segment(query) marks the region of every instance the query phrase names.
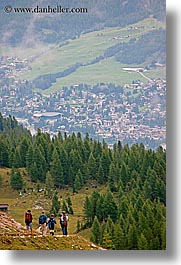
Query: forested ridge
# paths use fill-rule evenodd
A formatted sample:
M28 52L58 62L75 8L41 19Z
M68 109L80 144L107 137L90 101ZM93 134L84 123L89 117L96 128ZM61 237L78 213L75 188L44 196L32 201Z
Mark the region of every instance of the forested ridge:
M11 3L12 8L16 7L21 8L27 7L28 8L36 8L37 6L40 8L46 8L48 5L53 8L59 5L64 8L86 8L87 12L85 13L79 12L75 14L68 14L64 13L58 14L53 14L41 13L41 17L36 13L21 13L21 17L18 13L12 12L10 17L3 10L5 6L4 0L0 2L2 20L2 26L0 30L2 37L0 42L4 44L9 44L13 46L20 45L34 45L36 41L44 43L59 43L69 39L78 37L80 34L102 29L106 27L115 27L117 26L122 27L136 22L152 15L158 19L162 20L165 15L165 1L161 0L146 0L135 1L131 0L127 1L121 0L94 0L90 1L86 0L62 0L61 3L57 4L52 0L44 0L43 3L35 0L28 1L28 5L25 5L24 1L20 0L16 1L12 0Z
M92 233L91 239L97 244L109 249L166 249L166 151L160 146L156 151L145 149L143 144L135 144L131 146L125 145L123 146L120 141L114 144L113 149L109 148L105 142L101 142L91 139L88 134L83 139L80 133L69 135L59 132L57 136L52 137L48 134L38 130L36 135L32 136L28 131L20 126L13 117L4 118L0 114L0 167L5 167L12 168L11 173L11 183L12 187L19 190L23 190L23 183L21 174L19 168L26 168L32 182L40 182L45 183L47 191L50 187L61 188L68 187L72 188L73 193L81 192L81 188L90 185L103 185L107 187L107 192L101 193L95 190L89 198L87 195L84 205L84 221L78 224L78 231L91 227Z

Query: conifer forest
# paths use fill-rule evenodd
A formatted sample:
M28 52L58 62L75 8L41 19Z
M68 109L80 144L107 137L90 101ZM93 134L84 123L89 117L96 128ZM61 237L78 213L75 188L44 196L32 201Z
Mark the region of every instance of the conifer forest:
M79 193L83 187L94 185L95 189L91 195L87 196L83 204L84 222L78 222L77 233L86 229L90 229L91 233L90 240L95 243L107 249L116 250L162 250L166 249L166 152L161 146L156 149L158 150L146 149L143 144L123 145L119 140L111 149L105 141L100 142L91 138L88 133L84 138L80 133L68 135L60 132L56 136L52 137L47 133L43 133L39 128L36 135L32 136L28 130L19 125L15 118L10 116L4 119L0 113L0 168L7 168L11 169L11 180L10 184L12 188L19 191L23 191L23 180L20 168L25 168L33 183L44 183L48 193L52 189L63 189L67 187L71 189L73 193ZM105 192L97 192L96 187L101 185L105 187Z

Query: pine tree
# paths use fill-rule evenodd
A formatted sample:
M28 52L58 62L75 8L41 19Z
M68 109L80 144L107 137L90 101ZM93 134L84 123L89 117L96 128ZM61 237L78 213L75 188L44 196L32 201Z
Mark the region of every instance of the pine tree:
M86 197L83 209L85 222L86 226L91 226L94 218L93 207L91 202L89 198L88 197L87 195Z
M123 195L119 203L119 214L122 214L123 217L126 218L128 214L128 205L129 205L127 197L124 195Z
M37 182L39 179L39 174L36 162L34 162L29 166L28 171L30 175L32 183L33 182Z
M100 242L100 237L101 233L100 224L96 216L95 215L94 220L92 226L91 232L92 231L91 239L94 243L99 244Z
M51 211L54 212L55 215L57 215L60 209L60 203L58 199L57 193L55 193L52 200L52 207Z
M80 168L81 171L82 167L82 160L80 155L78 151L73 149L72 149L70 153L70 165L71 165L73 170L75 173L76 174Z
M155 250L161 250L160 243L158 236L155 236L157 237L153 238L152 243L152 248L150 249Z
M41 150L42 149L38 146L35 147L34 156L34 161L36 164L38 171L38 180L45 182L46 174L46 162L45 158L42 153Z
M36 191L39 192L41 188L40 183L37 183L36 187Z
M109 218L107 218L104 231L106 230L106 232L109 232L107 233L111 236L111 240L113 238L114 230L114 224L110 216L107 217Z
M0 167L8 167L9 165L9 149L7 145L7 143L4 143L6 142L0 139Z
M115 250L121 250L125 249L125 238L123 230L119 224L115 224L114 228L113 239L113 243L115 247Z
M62 206L62 211L66 211L64 212L68 213L68 208L66 203L63 199Z
M112 250L115 249L113 242L111 238L111 237L107 231L105 231L103 235L103 243L102 244L104 248Z
M63 146L61 146L60 149L59 154L59 158L61 163L63 174L64 181L65 185L72 184L71 181L69 177L69 166L68 155Z
M26 137L23 137L22 141L20 143L20 147L19 149L21 161L21 167L26 167L26 157L28 150L29 145L28 141Z
M100 195L96 204L96 214L95 214L97 217L100 223L101 222L104 220L104 208L102 207L104 203L104 197L101 195Z
M109 191L108 191L105 196L103 207L104 211L104 218L107 219L109 215L114 222L115 222L117 218L118 214L118 209L115 201L111 192Z
M126 188L126 186L129 180L128 173L128 169L125 163L123 162L125 161L123 161L120 174L122 183L123 185L124 191Z
M104 182L104 172L102 167L100 163L98 171L97 178L99 184L103 184Z
M117 171L116 173L116 168L113 162L112 162L110 166L108 178L108 185L111 192L117 191L116 190L115 183L116 177Z
M48 171L46 174L46 176L45 185L48 197L52 197L53 192L54 188L54 183L53 178L50 172Z
M159 162L156 160L155 159L153 169L156 173L157 177L165 182L166 182L166 173L164 169L164 168L160 162L159 160Z
M15 150L15 153L14 153L12 166L15 168L20 168L22 166L20 153L19 146L17 146Z
M19 170L20 169L16 169L12 168L10 176L10 183L12 188L17 190L21 190L23 187L23 179Z
M162 250L166 250L166 222L164 222L161 227L161 248Z
M102 166L104 177L104 181L106 182L108 177L109 169L111 161L110 155L108 150L107 148L103 150L100 160L101 168Z
M100 195L97 191L93 191L92 195L91 196L91 202L93 210L93 215L95 216L96 215L97 205L98 201L100 197Z
M135 224L133 223L134 224L130 224L128 229L127 240L127 248L131 250L136 249L137 249L137 234Z
M78 218L76 229L76 233L79 233L77 232L81 231L81 224L79 219Z
M54 182L54 184L55 186L60 188L61 187L64 185L63 172L62 166L59 158L58 153L55 147L53 154L52 159L50 166L50 172L53 178Z
M149 167L147 171L147 177L145 181L144 186L145 197L148 198L153 201L154 199L159 197L158 190L158 186L160 185L157 185L158 178L155 171Z
M25 159L26 157L26 166L28 170L29 170L29 169L34 162L33 157L34 157L34 153L32 144L29 144L28 150L27 151Z
M149 248L148 249L148 244L147 240L142 232L140 236L138 239L138 250L148 250Z
M68 213L73 215L74 213L72 206L72 204L70 196L69 195L67 199L68 209Z
M89 175L91 179L96 179L97 168L96 161L92 153L92 151L89 156L87 166L88 164Z
M74 187L76 192L78 192L78 190L80 190L83 184L83 177L81 172L80 169L76 175L74 183Z

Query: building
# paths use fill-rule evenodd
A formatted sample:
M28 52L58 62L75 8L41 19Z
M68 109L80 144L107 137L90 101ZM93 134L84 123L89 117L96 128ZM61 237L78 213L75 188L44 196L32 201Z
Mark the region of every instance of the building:
M8 211L8 206L10 205L6 204L0 204L0 211L4 211L4 212Z

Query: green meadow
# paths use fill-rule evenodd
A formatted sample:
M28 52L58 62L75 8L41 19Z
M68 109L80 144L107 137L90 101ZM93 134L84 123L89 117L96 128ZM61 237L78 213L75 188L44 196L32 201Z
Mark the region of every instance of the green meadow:
M32 80L41 75L55 73L63 71L72 65L79 63L85 64L90 62L97 57L103 55L106 49L120 42L127 42L132 38L136 38L152 29L157 29L164 26L161 22L153 18L149 18L124 28L107 28L103 30L91 32L86 34L82 34L80 37L73 40L69 40L68 44L62 46L60 45L53 46L51 45L47 46L38 44L36 47L28 48L17 48L9 47L3 48L0 54L10 56L14 54L22 58L26 58L30 60L30 65L32 70L19 76L20 79L25 79ZM137 73L131 73L123 72L122 67L126 67L128 65L123 65L118 62L112 57L95 64L80 67L77 71L63 78L59 78L51 87L42 93L47 95L51 92L60 90L62 86L68 86L80 83L86 83L92 85L100 82L120 84L130 83L134 80L139 79L144 82L146 79ZM165 69L162 71L149 71L145 74L149 77L165 77ZM129 65L129 67L135 67L135 65Z

